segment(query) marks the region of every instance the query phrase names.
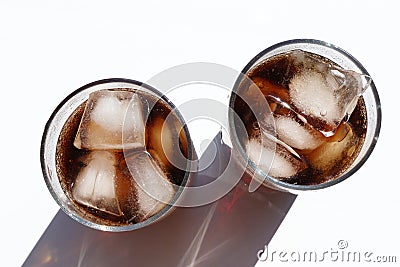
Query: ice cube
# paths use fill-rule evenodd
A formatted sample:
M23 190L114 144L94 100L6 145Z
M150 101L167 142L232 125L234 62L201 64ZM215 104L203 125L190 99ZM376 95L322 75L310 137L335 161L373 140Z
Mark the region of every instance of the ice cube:
M158 117L153 119L152 126L147 129L146 132L147 147L152 156L157 160L163 169L166 169L170 167L172 163L175 165L180 164L177 162L172 162L170 161L177 159L174 155L180 149L179 144L179 124L172 114L166 121L162 118Z
M350 125L346 123L342 123L339 127L336 132L333 136L329 138L329 142L324 143L316 149L308 156L310 160L310 164L316 169L323 171L325 171L338 165L342 164L350 158L353 154L357 146L356 142L358 140L355 136L353 131Z
M344 69L313 54L299 50L289 52L297 68L297 72L291 79L288 86L289 88L290 101L296 111L309 118L308 121L313 127L327 135L332 135L339 125L342 120L352 113L356 105L358 98L368 86L371 80L366 76L353 71Z
M324 142L322 134L310 127L306 124L302 125L293 118L282 116L278 116L275 121L276 130L278 138L285 143L291 147L303 150L304 149L314 149L320 145Z
M145 125L144 121L141 101L138 95L134 91L120 90L100 90L90 94L74 143L77 148L82 149L98 150L105 149L130 149L140 147L144 147L144 137Z
M122 214L116 194L115 189L115 183L116 173L114 163L115 165L115 155L107 151L93 151L84 158L82 162L85 166L80 171L73 185L72 192L73 199L77 201L78 203L118 216Z
M117 157L118 164L116 167L116 173L115 188L116 193L123 216L124 220L132 223L136 223L141 221L140 214L139 216L138 209L136 193L136 185L134 179L133 179L129 169L127 168L126 163L123 157L123 153L119 154L120 158Z
M276 143L276 145L271 145L271 142L267 140L261 144L261 140L254 139L250 139L246 145L246 152L249 158L262 170L269 175L276 178L286 178L291 177L295 175L302 170L306 168L306 166L302 159L298 158L284 147L280 144Z
M324 121L332 128L336 128L336 124L341 121L341 112L338 101L335 95L335 88L328 84L324 76L320 73L313 71L303 71L292 79L289 85L291 101L304 115L320 119Z
M138 211L143 218L149 217L155 214L165 207L172 199L174 197L175 191L174 185L169 181L167 176L163 171L147 152L139 152L126 157L126 163L132 176L136 183L136 190Z

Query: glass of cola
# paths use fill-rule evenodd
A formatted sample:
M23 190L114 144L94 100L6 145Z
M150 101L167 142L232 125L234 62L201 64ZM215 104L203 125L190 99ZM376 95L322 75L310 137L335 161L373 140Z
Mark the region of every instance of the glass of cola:
M163 218L172 211L191 175L190 165L195 156L189 133L182 116L172 103L160 92L148 85L137 81L125 79L105 79L88 84L75 91L64 99L55 110L46 124L41 147L41 159L42 169L46 183L52 195L65 213L79 222L93 228L108 231L127 231L143 227Z
M293 192L318 189L328 187L344 180L353 174L364 164L376 144L380 129L381 119L381 108L378 94L375 85L367 71L358 60L342 49L326 42L308 39L286 41L269 47L254 57L242 71L245 78L239 77L234 87L230 100L229 125L232 144L237 159L254 181L276 189Z

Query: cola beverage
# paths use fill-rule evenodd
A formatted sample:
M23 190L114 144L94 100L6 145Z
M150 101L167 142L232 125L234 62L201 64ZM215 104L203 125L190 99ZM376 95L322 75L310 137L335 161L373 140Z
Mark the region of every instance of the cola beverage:
M67 214L80 222L93 228L112 231L123 231L135 229L156 221L172 210L189 178L190 172L187 168L189 163L188 159L193 157L190 137L182 119L172 104L156 90L138 82L127 80L104 80L76 92L55 111L46 128L42 145L42 164L47 164L47 168L43 168L47 184L54 197ZM52 150L50 143L56 146ZM54 170L48 171L50 165ZM49 130L55 126L55 131Z
M376 115L380 121L380 110L375 111L376 101L379 108L379 99L371 99L371 93L367 92L367 100L372 103L368 107L364 98L365 92L370 86L372 81L368 75L343 67L331 59L322 55L298 48L299 44L281 44L294 47L286 50L278 46L274 47L281 52L273 52L268 56L260 54L246 67L244 73L246 78L238 82L231 98L231 106L237 117L231 118L234 134L233 143L238 152L238 159L243 154L242 162L246 164L247 171L257 178L260 169L265 176L257 179L264 179L263 183L272 187L303 190L321 188L349 176L349 170L358 169L365 160L360 160L360 155L368 157L376 141L370 136L379 134L379 124ZM324 44L317 43L315 51L319 52Z

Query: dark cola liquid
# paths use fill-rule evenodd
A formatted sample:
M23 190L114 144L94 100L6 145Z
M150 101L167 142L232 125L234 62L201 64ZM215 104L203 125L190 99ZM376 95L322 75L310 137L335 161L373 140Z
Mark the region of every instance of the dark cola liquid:
M82 216L96 223L113 226L133 224L147 219L135 215L137 208L137 204L134 199L135 195L127 197L132 199L126 199L120 203L123 214L119 217L106 212L83 205L73 200L72 193L72 188L78 174L84 166L81 159L91 152L89 150L81 149L77 149L73 144L83 114L85 109L86 102L84 102L70 115L62 129L57 145L56 158L56 163L58 175L63 189L67 195L74 203L78 208ZM161 133L161 128L168 115L172 112L172 119L169 118L169 122L174 124L174 128L179 129L179 148L174 149L173 155L181 153L187 158L188 156L188 142L178 118L173 112L170 106L163 100L149 94L141 91L133 90L137 93L143 105L143 115L147 119L145 127L145 149L152 157L167 176L170 182L177 185L182 185L185 175L185 171L177 168L169 162L164 152L160 147ZM113 150L116 160L117 170L116 181L116 194L123 196L129 193L130 182L132 178L125 161L123 150ZM124 153L129 155L130 151ZM136 153L133 149L132 153Z
M367 121L365 104L363 98L360 97L354 110L351 115L342 120L332 136L324 137L323 144L313 150L307 149L302 150L294 148L307 167L291 177L274 177L288 183L303 185L311 185L320 184L338 177L353 163L360 151L365 138L367 127ZM289 101L289 85L290 81L299 71L298 66L290 63L291 58L284 54L280 54L267 59L251 69L247 75L257 86L261 91L274 115L292 117L296 117L293 111L286 108L279 104L276 100ZM236 128L242 147L245 147L248 139L261 137L260 126L253 111L256 110L257 100L253 101L251 96L246 96L250 101L251 108L240 96L245 96L249 91L250 82L242 82L238 88L234 104L234 109L238 116L236 119L236 125L242 125L237 120L240 119L245 128ZM307 121L315 126L313 130L324 130L325 125L318 119L307 117ZM317 57L323 62L337 66L335 63L321 56L313 54L314 57Z

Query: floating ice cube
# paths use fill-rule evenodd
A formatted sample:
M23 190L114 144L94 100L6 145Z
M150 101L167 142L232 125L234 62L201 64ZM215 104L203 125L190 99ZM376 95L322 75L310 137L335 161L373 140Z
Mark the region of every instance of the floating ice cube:
M165 121L163 118L158 117L153 119L152 124L153 125L146 130L146 136L148 152L157 160L164 169L171 167L171 165L177 166L185 166L186 161L182 162L183 158L179 157L180 153L179 138L179 123L177 119L171 113Z
M267 140L261 144L261 140L250 139L246 145L246 152L249 158L262 170L269 175L276 178L285 178L293 176L305 168L306 166L304 162L291 153L284 147L277 143L276 146L271 146Z
M275 124L276 126L276 131L279 139L288 145L294 148L301 149L314 149L323 143L323 136L317 131L311 128L307 128L306 125L302 125L292 118L288 117L280 116L276 118Z
M144 134L145 128L141 100L135 92L123 90L102 90L91 93L87 102L74 143L77 148L90 149L128 149L140 147L144 147Z
M115 180L116 176L115 167L115 158L113 154L107 151L93 151L83 159L84 166L79 173L74 184L73 183L72 194L73 198L78 202L84 205L118 216L122 214L116 194L115 189Z
M308 116L319 118L335 128L335 124L341 120L341 112L338 101L335 95L335 88L329 85L326 81L325 77L320 73L313 71L303 71L300 75L296 75L291 81L289 87L291 100L297 108L301 110L301 112Z
M354 135L354 133L350 125L346 123L342 123L337 130L334 136L330 137L328 142L323 144L312 152L309 156L311 164L314 168L323 171L327 170L344 161L348 159L352 156L355 151L356 147L356 143L355 143L357 139Z
M172 199L174 197L175 191L173 184L168 180L167 176L147 152L139 152L126 158L127 165L136 183L136 191L138 208L138 212L145 218L149 217L155 214L165 207Z
M356 105L358 98L369 85L371 79L366 76L350 70L346 70L319 58L313 54L299 50L297 50L289 53L298 69L296 73L291 79L288 86L289 87L290 101L297 111L309 118L308 121L314 127L327 135L332 135L343 119L352 113Z

